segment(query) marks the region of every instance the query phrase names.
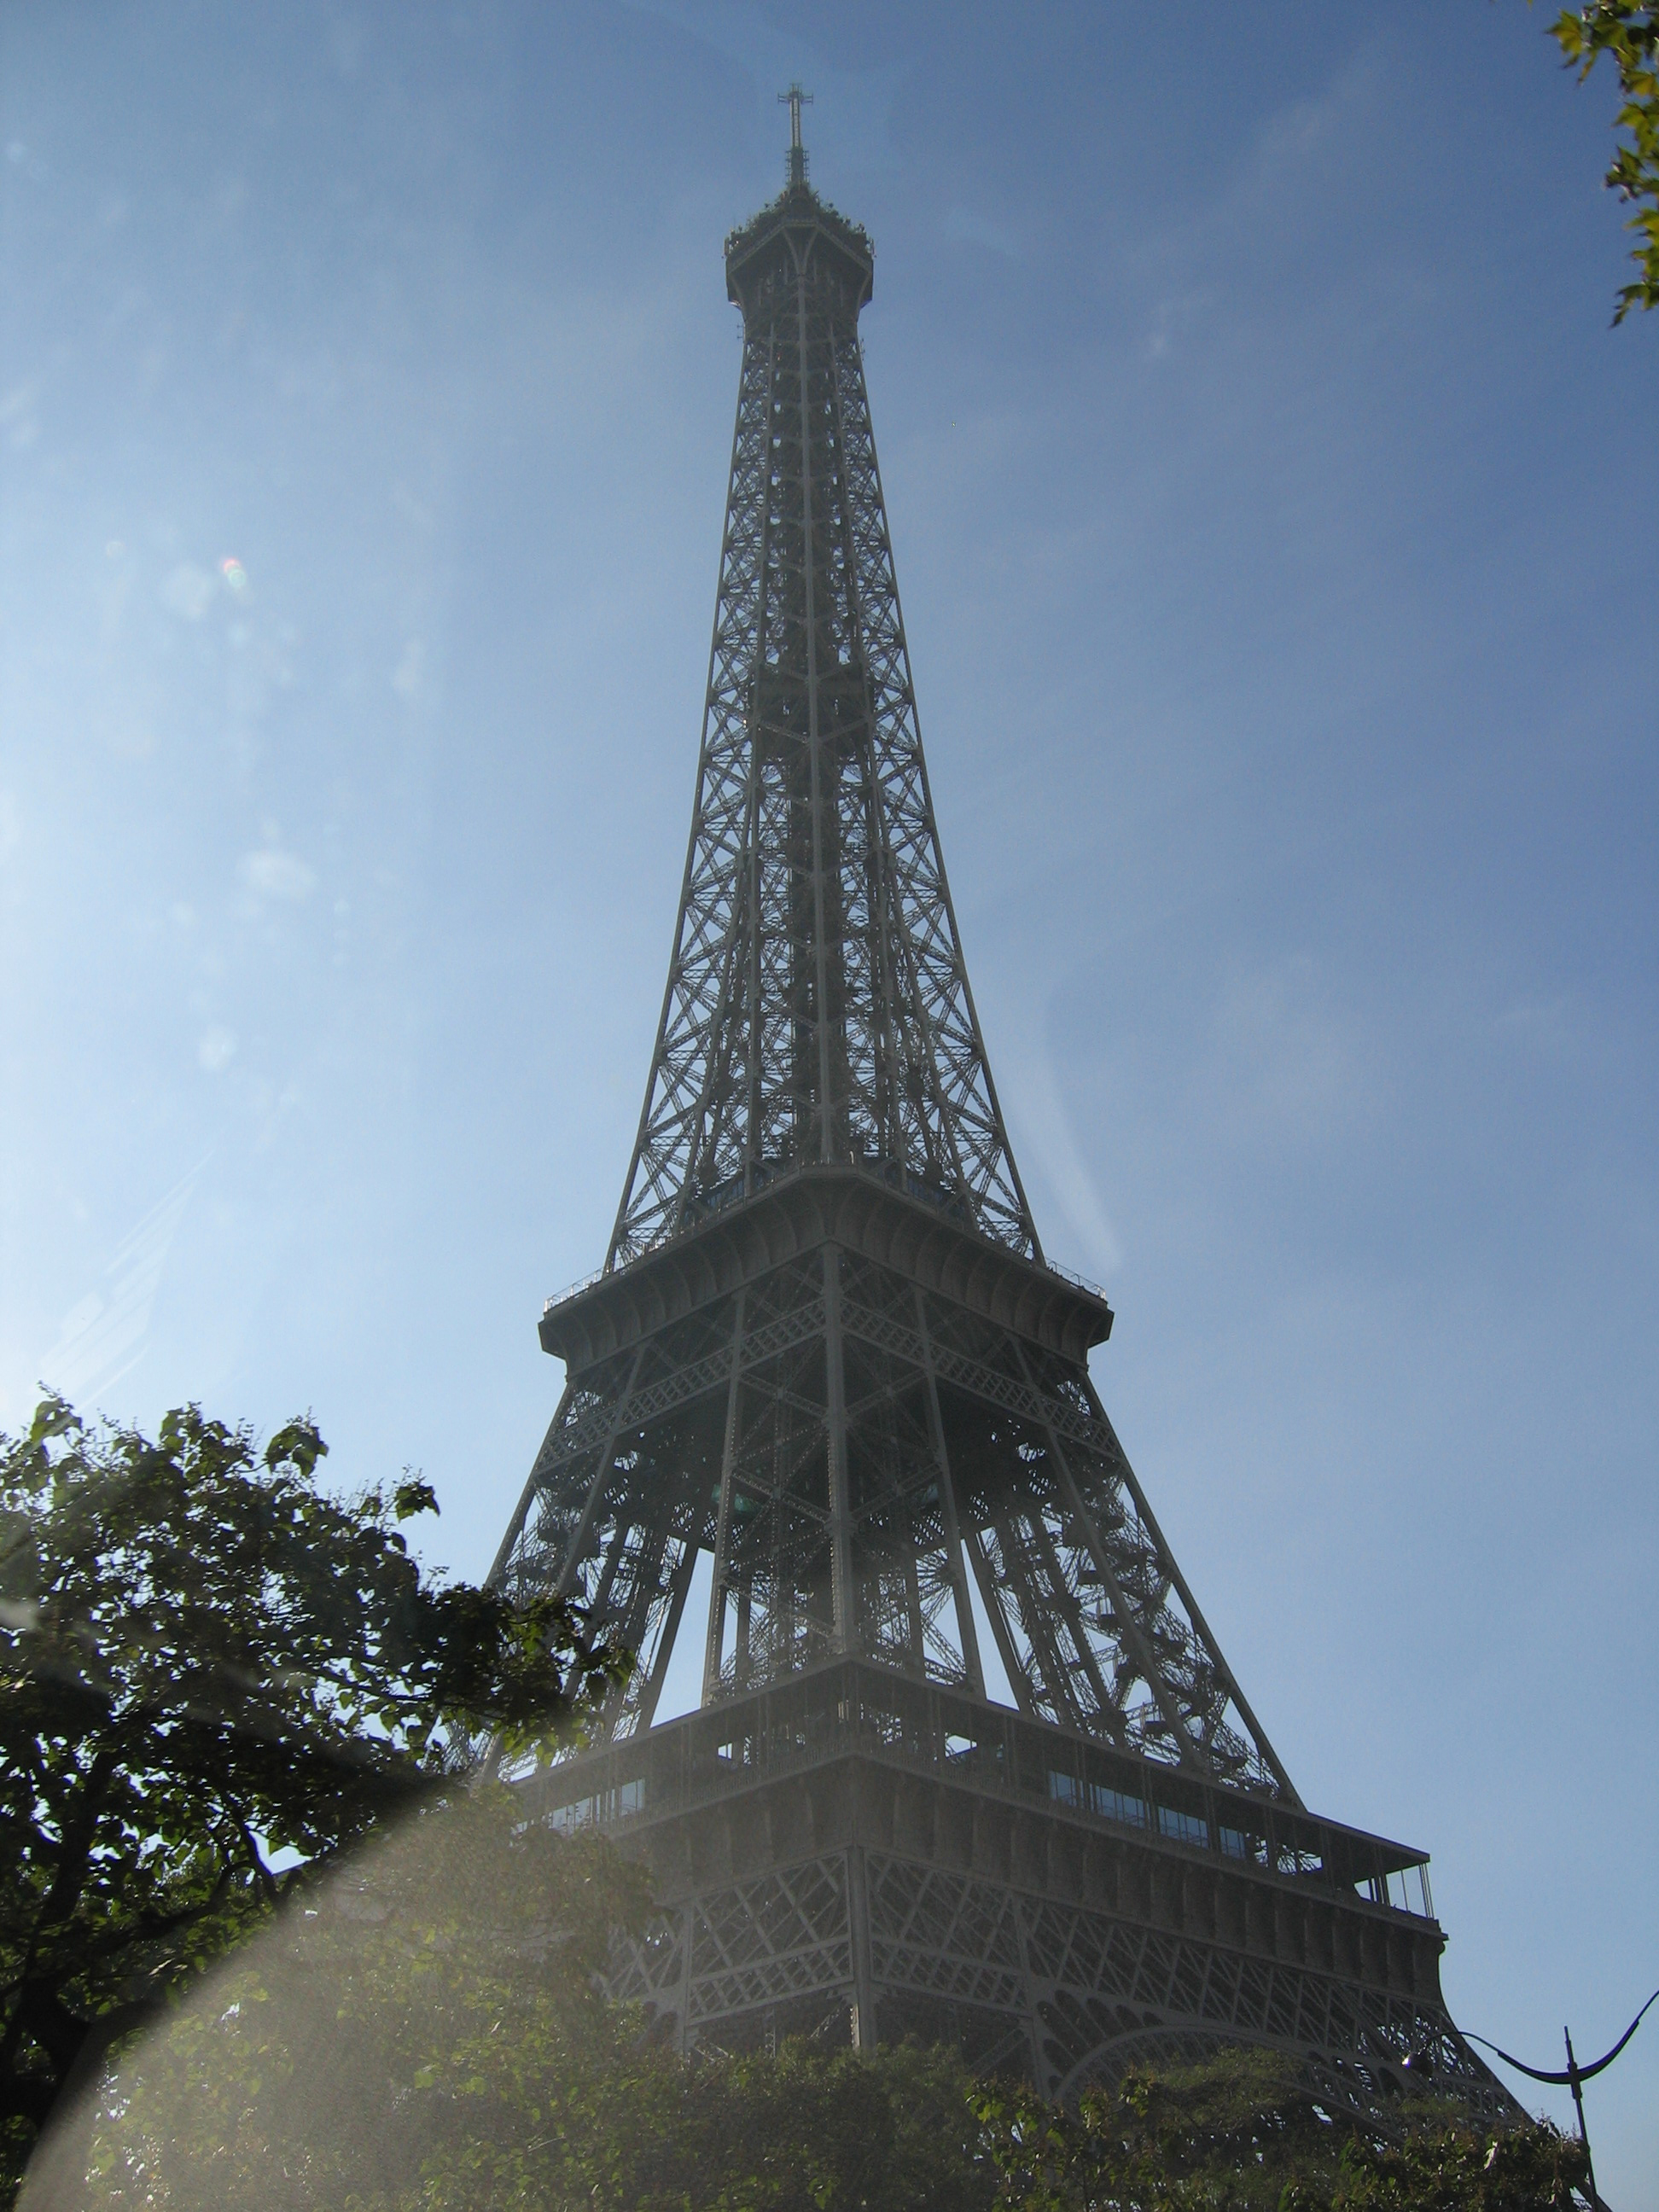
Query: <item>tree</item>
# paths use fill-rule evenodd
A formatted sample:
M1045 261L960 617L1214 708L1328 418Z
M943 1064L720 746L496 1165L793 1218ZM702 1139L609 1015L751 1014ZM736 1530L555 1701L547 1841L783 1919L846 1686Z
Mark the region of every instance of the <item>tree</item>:
M651 1940L645 1880L603 1838L554 1834L513 1791L499 1789L420 1813L318 1885L191 1990L157 2030L131 2045L111 2076L90 2157L51 2200L82 2208L142 2205L149 2212L514 2212L580 2204L586 2212L688 2212L702 2206L778 2212L990 2212L997 2179L970 2109L971 2076L955 2053L907 2048L876 2055L787 2043L776 2055L677 2057L637 2008L605 2003L594 1987L616 1925Z
M1574 2191L1588 2203L1587 2160L1582 2144L1541 2123L1488 2138L1467 2129L1432 2130L1394 2146L1352 2142L1343 2149L1339 2188L1332 2201L1333 2212L1565 2212L1575 2204ZM1294 2197L1283 2212L1302 2212Z
M89 2137L50 2201L76 2207L142 2204L154 2212L312 2212L429 2205L434 2172L465 2188L459 2202L481 2206L488 2176L513 2170L513 2152L591 2107L596 2079L621 2083L661 2057L639 2043L639 2021L605 2003L598 1983L616 1927L642 1930L650 1907L645 1877L600 1837L562 1837L531 1815L515 1791L495 1784L421 1808L304 1890L216 1970L192 1984L155 2029L129 2044L108 2077ZM638 2136L642 2113L616 2116Z
M576 1610L546 1598L522 1607L499 1593L424 1577L396 1525L436 1505L419 1479L342 1500L317 1486L325 1445L309 1420L289 1423L259 1455L250 1431L208 1420L195 1406L168 1413L153 1443L132 1428L86 1428L64 1402L49 1397L21 1439L0 1438L0 2180L3 2203L50 2117L97 2072L114 2040L155 2014L171 1990L281 1900L398 1811L457 1794L483 1735L509 1752L576 1726L624 1668L618 1654L586 1641Z
M1451 2102L1427 2094L1401 2109L1391 2124L1397 2141L1364 2133L1322 2108L1293 2060L1266 2050L1222 2049L1198 2063L1132 2069L1114 2087L1085 2091L1074 2110L1049 2105L1030 2090L994 2084L981 2092L976 2106L988 2152L1002 2177L998 2203L1018 2212L1570 2212L1575 2185L1587 2197L1583 2148L1543 2123L1494 2134L1476 2126Z
M594 2063L572 2063L539 2074L537 2123L511 2100L476 2111L471 2124L434 2144L423 2168L420 2192L386 2204L386 2212L518 2212L520 2207L585 2207L585 2212L994 2212L998 2178L972 2110L977 2085L955 2051L908 2045L866 2052L787 2040L775 2053L708 2051L685 2058L636 2037Z
M1141 2069L1064 2108L1015 2083L976 2081L957 2053L906 2044L867 2053L787 2042L775 2056L708 2051L678 2059L630 2008L606 2006L590 1995L596 1929L629 1901L612 1887L627 1872L603 1844L565 1842L521 1822L508 1850L524 1852L528 1881L499 1871L458 1891L447 1861L502 1867L472 1832L447 1857L438 1843L455 1816L447 1809L399 1846L392 1885L374 1872L347 1910L276 1923L118 2075L96 2175L73 2204L163 2212L1569 2212L1585 2175L1583 2147L1541 2124L1492 2136L1429 2097L1396 2115L1397 2142L1366 2138L1321 2108L1292 2060L1262 2051L1223 2050L1197 2063ZM538 1925L555 1938L539 1955L527 1935Z
M1327 2203L1337 2183L1340 2150L1348 2132L1319 2106L1292 2058L1265 2049L1226 2048L1199 2062L1131 2069L1112 2087L1088 2089L1073 2111L1051 2106L1030 2091L995 2085L982 2094L977 2108L1009 2204L1048 2212L1078 2212L1133 2202L1163 2208L1200 2203L1224 2182L1227 2203L1238 2212L1276 2212L1283 2188L1291 2179L1309 2192L1310 2204Z
M1611 57L1618 74L1623 100L1614 127L1630 131L1632 143L1620 146L1603 182L1636 208L1626 226L1638 234L1641 240L1631 254L1639 270L1638 280L1620 289L1613 323L1620 324L1633 306L1647 310L1659 306L1659 9L1644 0L1589 0L1581 8L1564 9L1550 28L1569 67L1577 66L1580 82L1589 76L1604 53Z

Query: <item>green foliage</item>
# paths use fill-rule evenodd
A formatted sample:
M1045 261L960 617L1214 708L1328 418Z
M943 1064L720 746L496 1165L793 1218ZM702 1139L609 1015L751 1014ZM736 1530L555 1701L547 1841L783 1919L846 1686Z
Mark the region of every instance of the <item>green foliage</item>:
M88 1429L55 1397L41 1404L27 1437L0 1440L0 2203L61 2094L96 2071L106 2048L291 1889L399 1809L455 1790L481 1735L513 1748L573 1727L620 1669L617 1656L586 1644L574 1613L548 1601L520 1607L500 1594L423 1577L394 1524L434 1504L426 1484L406 1480L389 1506L378 1491L341 1500L315 1486L326 1446L308 1420L289 1424L258 1455L251 1432L209 1420L194 1407L168 1413L153 1443L132 1429Z
M253 1939L173 2008L162 2028L128 2049L109 2086L88 2157L93 2178L75 2201L173 2212L414 2205L427 2167L463 2172L544 2132L571 2085L625 2063L633 2032L599 1996L595 1980L616 1927L641 1928L649 1906L644 1877L599 1838L565 1839L524 1817L510 1790L496 1784L421 1808L333 1875L301 1891Z
M1443 2104L1401 2113L1402 2143L1368 2142L1320 2110L1290 2059L1260 2051L1223 2051L1200 2063L1137 2072L1068 2111L1016 2084L977 2082L954 2053L908 2045L866 2055L795 2042L771 2056L711 2053L681 2061L629 2009L603 2005L591 1982L613 1921L639 1929L648 1908L641 1879L605 1843L562 1841L496 1796L423 1814L350 1878L319 1892L308 1915L281 1917L124 2065L81 2203L167 2212L1565 2212L1584 2167L1581 2148L1540 2125L1495 2138L1457 2124Z
M565 1839L523 1818L509 1791L496 1790L422 1812L281 1913L125 2057L109 2089L88 2163L61 2192L74 2203L184 2212L492 2212L580 2204L592 2212L991 2212L998 2179L969 2106L972 2080L954 2055L907 2048L868 2061L852 2051L791 2044L776 2057L677 2058L632 2011L601 2002L592 1984L613 1926L642 1927L649 1905L642 1877L601 1839Z
M1495 2136L1475 2129L1445 2104L1430 2100L1400 2114L1401 2143L1372 2141L1331 2118L1304 2085L1294 2061L1267 2050L1224 2049L1199 2063L1128 2073L1115 2088L1086 2092L1076 2111L1049 2105L1030 2090L994 2084L978 2092L974 2109L1001 2179L997 2203L1016 2212L1564 2212L1585 2171L1583 2148L1543 2124Z
M1284 2185L1291 2178L1328 2191L1334 2187L1345 2130L1337 2127L1303 2086L1294 2061L1272 2051L1234 2047L1197 2063L1129 2071L1114 2088L1086 2091L1074 2112L1050 2106L1030 2092L996 2087L983 2094L977 2107L1012 2203L1036 2212L1060 2212L1100 2204L1195 2205L1216 2202L1275 2212Z
M1572 2204L1575 2186L1588 2198L1585 2155L1581 2144L1542 2124L1490 2137L1466 2130L1440 2130L1409 2139L1400 2147L1369 2145L1356 2139L1344 2148L1339 2189L1332 2200L1334 2212L1561 2212Z
M1550 27L1569 67L1577 67L1581 82L1605 54L1610 57L1618 73L1623 101L1614 127L1631 132L1632 143L1620 146L1604 183L1636 207L1626 225L1639 235L1632 256L1639 270L1638 281L1621 289L1613 321L1620 323L1633 306L1650 310L1659 305L1659 9L1644 0L1589 0L1579 9L1565 9Z
M509 2139L477 2131L428 2160L418 2199L388 2200L374 2212L400 2212L417 2201L423 2212L513 2212L522 2207L587 2206L605 2212L991 2212L998 2179L977 2138L969 2100L973 2083L954 2053L907 2046L871 2057L789 2042L774 2057L711 2055L683 2061L648 2044L615 2052L607 2064L574 2067L550 2087L537 2132L516 2128Z

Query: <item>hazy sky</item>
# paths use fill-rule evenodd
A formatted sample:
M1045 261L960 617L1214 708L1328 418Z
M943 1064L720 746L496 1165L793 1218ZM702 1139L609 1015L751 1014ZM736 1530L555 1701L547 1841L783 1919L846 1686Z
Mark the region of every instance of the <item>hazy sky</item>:
M1429 1850L1459 2022L1555 2064L1563 2020L1599 2051L1659 1980L1656 1047L1656 317L1607 329L1628 241L1604 191L1613 85L1574 86L1522 0L1093 6L204 5L10 0L0 13L0 1421L25 1420L37 1379L145 1422L184 1397L265 1428L309 1406L351 1484L422 1467L444 1504L428 1553L471 1575L487 1566L562 1382L534 1336L541 1300L602 1259L645 1079L684 854L739 350L720 243L782 180L781 84L804 77L813 182L877 242L867 369L944 846L991 1057L1048 1249L1107 1283L1120 1317L1093 1372L1202 1607L1308 1802ZM1621 2212L1659 2204L1659 2017L1589 2095L1600 2179Z

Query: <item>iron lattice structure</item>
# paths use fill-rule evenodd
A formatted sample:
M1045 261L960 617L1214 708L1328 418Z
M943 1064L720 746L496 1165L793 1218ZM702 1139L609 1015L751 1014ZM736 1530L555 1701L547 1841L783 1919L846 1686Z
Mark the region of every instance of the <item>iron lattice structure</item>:
M666 1916L617 1982L672 2014L681 2041L744 2039L839 2021L860 2040L920 2027L1069 2087L1161 2044L1276 2040L1353 2103L1373 2105L1414 2053L1494 2112L1503 2095L1445 2017L1425 1886L1414 1914L1395 1893L1423 1855L1310 1820L1188 1589L1091 1382L1086 1357L1112 1325L1104 1297L1046 1263L1012 1156L965 969L924 761L858 331L874 275L871 243L807 185L796 101L789 184L726 245L728 295L744 314L744 347L696 801L669 977L635 1148L604 1269L545 1309L540 1334L569 1377L495 1569L520 1594L556 1589L639 1656L592 1750L540 1778L550 1818L616 1824L652 1856ZM702 1712L653 1726L672 1652L683 1636L702 1636ZM981 1620L1020 1705L1019 1719L986 1698ZM707 1619L686 1625L694 1571L713 1566Z

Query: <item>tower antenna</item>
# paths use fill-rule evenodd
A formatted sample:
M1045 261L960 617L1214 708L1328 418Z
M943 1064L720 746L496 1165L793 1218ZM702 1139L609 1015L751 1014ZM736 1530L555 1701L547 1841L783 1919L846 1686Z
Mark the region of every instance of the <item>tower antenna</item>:
M787 90L778 94L779 104L787 104L791 112L791 139L788 161L788 182L791 186L804 185L806 176L806 157L802 138L801 110L803 106L812 104L812 95L803 89L798 80L791 83Z

